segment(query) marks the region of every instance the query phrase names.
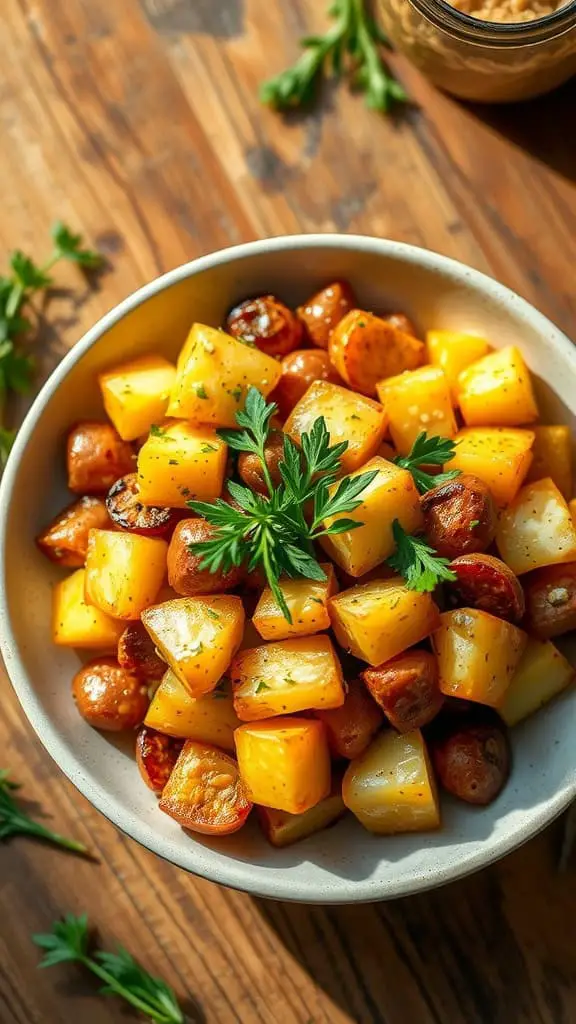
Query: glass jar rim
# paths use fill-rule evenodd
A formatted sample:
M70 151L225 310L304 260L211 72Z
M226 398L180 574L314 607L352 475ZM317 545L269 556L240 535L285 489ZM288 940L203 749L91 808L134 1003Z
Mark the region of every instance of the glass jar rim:
M534 45L563 34L576 27L576 0L571 0L549 14L528 21L512 22L495 22L474 17L459 10L447 0L407 0L417 11L439 28L472 43L497 47Z

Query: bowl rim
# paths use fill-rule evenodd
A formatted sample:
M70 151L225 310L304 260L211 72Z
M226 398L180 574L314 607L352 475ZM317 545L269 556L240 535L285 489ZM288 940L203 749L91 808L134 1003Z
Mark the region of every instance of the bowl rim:
M10 619L6 588L0 584L0 649L12 687L29 722L46 751L81 794L119 830L164 859L200 877L252 895L295 902L323 904L343 904L395 898L425 891L464 877L495 862L530 839L552 822L576 798L576 776L566 784L544 808L536 808L525 823L443 869L411 879L398 878L379 882L372 877L359 880L338 878L337 885L326 885L313 894L280 871L263 877L257 864L230 857L226 870L210 864L195 868L170 844L134 814L127 816L125 807L87 774L73 751L60 736L54 722L47 718L21 660ZM567 336L530 303L493 278L453 258L409 244L370 236L315 233L286 235L234 245L200 257L179 266L143 285L102 316L62 359L41 388L21 426L0 483L0 582L6 579L7 528L12 491L22 457L34 430L40 413L70 371L113 325L154 295L206 270L267 253L319 248L340 249L384 256L449 274L463 286L472 286L497 301L510 305L546 339L546 344L574 359L574 346Z

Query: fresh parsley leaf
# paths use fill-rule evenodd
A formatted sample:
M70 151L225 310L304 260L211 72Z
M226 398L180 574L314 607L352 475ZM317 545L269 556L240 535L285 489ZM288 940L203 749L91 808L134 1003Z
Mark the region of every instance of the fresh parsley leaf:
M403 457L398 456L393 460L397 465L410 471L420 493L423 494L432 489L455 478L460 475L460 470L456 469L433 475L425 471L421 466L442 466L453 458L457 444L452 439L436 436L430 436L424 431L418 435L409 454Z
M96 269L103 265L103 256L96 251L83 247L81 234L75 234L63 222L57 222L52 229L52 238L55 246L54 263L58 259L64 259L74 262L87 269Z
M0 425L0 470L4 467L7 461L11 449L15 439L15 431L5 428Z
M16 250L11 254L10 261L10 266L13 272L15 281L22 289L39 290L46 288L52 283L52 279L48 276L42 268L36 265L30 257L26 255L20 250Z
M396 552L386 560L386 564L404 578L407 588L419 592L432 592L440 582L452 582L456 580L456 574L449 569L449 560L441 556L420 537L407 534L397 519L393 521L393 535L396 546Z
M12 836L19 835L28 835L43 839L56 845L73 852L89 856L89 852L84 844L67 838L49 829L29 816L18 804L14 796L15 791L19 789L18 785L10 780L9 773L6 769L0 769L0 840L5 840Z
M160 426L156 424L152 424L149 432L152 437L161 437L165 436L165 432Z
M255 693L258 694L264 691L270 690L270 686L263 680L260 680L255 690Z

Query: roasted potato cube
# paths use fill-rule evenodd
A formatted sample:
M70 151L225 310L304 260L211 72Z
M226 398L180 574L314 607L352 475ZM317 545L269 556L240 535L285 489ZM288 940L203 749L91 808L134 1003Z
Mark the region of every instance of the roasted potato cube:
M488 486L497 504L506 505L515 497L527 474L532 461L531 449L534 441L534 431L509 428L479 428L461 430L455 437L456 449L454 457L445 465L445 469L459 469L462 473L476 476Z
M516 575L544 566L576 560L576 529L566 501L551 479L547 478L524 486L510 505L501 512L496 534L496 542L502 558Z
M234 692L234 706L241 721L251 721L308 710L338 707L343 704L345 696L341 667L329 637L322 635L276 642L239 652L229 668Z
M184 745L168 781L162 792L159 804L160 809L173 818L184 828L203 834L214 835L226 835L237 831L245 822L251 810L252 806L239 773L236 761L226 753L209 745L187 740Z
M252 385L266 397L281 378L281 365L276 359L218 329L197 323L192 328L178 358L175 380L167 412L168 416L186 419L193 423L227 427L236 427L236 413L244 408L247 392Z
M456 331L433 330L426 333L426 347L429 362L443 370L452 394L453 402L456 398L459 374L471 364L485 356L489 350L489 344L484 338L474 335Z
M576 629L576 562L547 566L530 574L525 585L527 630L540 639L550 639Z
M360 577L380 564L394 552L395 546L391 524L397 519L408 534L416 531L424 524L419 494L411 473L380 457L376 456L358 470L350 474L352 478L371 471L376 471L376 476L361 493L362 504L355 510L346 514L346 518L364 525L343 533L322 537L320 543L333 560L352 577ZM323 526L327 527L342 516L337 516L324 521ZM337 489L338 484L334 484L330 491Z
M192 697L184 685L169 668L153 696L145 721L146 725L159 732L170 736L196 740L228 750L234 751L234 730L241 724L234 710L231 683L224 677L212 692L198 698Z
M95 606L86 604L84 596L86 574L84 569L79 569L56 584L53 590L52 635L53 641L56 645L84 649L92 649L104 652L112 652L116 650L119 638L125 627L125 623L113 618Z
M422 363L424 354L424 344L412 335L403 332L393 323L368 312L356 309L349 312L333 329L329 342L330 360L344 381L353 389L370 396L376 396L376 384L386 378L413 369Z
M154 429L140 450L138 457L138 487L143 504L184 508L191 499L212 500L221 496L227 461L227 446L211 428L196 427L184 422L178 422Z
M335 823L346 813L341 791L341 782L339 778L332 787L330 794L313 807L302 813L296 814L261 806L257 808L259 821L263 832L268 841L276 848L282 848L303 840Z
M213 690L228 668L232 659L242 640L245 617L240 597L224 595L176 599L147 609L142 615L142 621L162 655L179 680L184 684L193 697L199 697Z
M350 763L344 777L342 794L344 802L366 829L377 834L390 834L434 829L440 825L440 814L435 782L424 740L418 729L402 735L388 728L380 733L364 753Z
M437 715L444 701L444 697L439 688L437 661L430 651L415 649L404 652L378 667L365 670L362 675L368 691L386 715L391 725L400 732L410 732L427 724Z
M555 426L536 426L532 428L535 438L532 450L533 460L525 480L526 484L550 477L561 492L564 498L568 500L572 494L572 438L570 428L564 425Z
M324 725L319 721L294 717L282 719L273 719L241 725L235 732L236 749L240 774L253 803L300 815L317 804L329 794L331 786L331 771L329 751Z
M288 622L270 588L266 587L260 597L253 616L253 623L261 637L266 640L280 640L311 635L330 628L330 620L327 607L328 600L338 589L333 566L327 562L320 565L326 575L326 581L318 581L300 578L281 580L279 585L290 612L292 623Z
M121 438L126 441L134 440L147 433L152 425L160 423L165 417L170 392L175 380L176 372L175 367L161 356L152 354L143 356L118 366L99 375L98 379L106 412Z
M430 594L417 592L408 589L400 576L388 579L376 580L355 586L342 592L331 599L329 604L332 626L339 644L355 656L375 666L386 661L422 640L439 626L439 611Z
M377 386L378 397L384 408L389 420L390 433L395 447L401 455L408 455L417 437L424 431L431 435L452 438L458 432L452 405L449 384L442 370L434 366L424 366L419 368L379 382Z
M333 757L352 759L360 755L366 748L384 721L382 712L370 695L361 680L355 679L349 685L345 700L341 707L329 710L316 712L316 717L325 724L330 751Z
M432 636L432 643L438 659L440 690L446 695L465 699L498 708L514 675L527 642L527 635L516 626L478 609L464 608L441 614L441 625Z
M61 512L39 536L36 542L40 550L52 561L64 567L78 568L84 565L88 546L89 529L96 528L104 529L111 526L105 502L101 498L94 496L84 496Z
M539 709L573 682L576 670L550 641L543 641L530 637L514 676L498 708L498 712L508 726L513 726Z
M341 457L342 472L351 472L360 467L376 453L383 439L387 426L387 417L382 407L375 401L326 381L316 381L308 390L292 411L284 426L284 431L298 444L302 434L311 430L314 423L319 417L323 416L333 445L347 440L348 448Z
M538 412L529 371L521 353L515 346L508 346L485 356L462 371L458 379L457 392L458 403L465 422L468 426L518 426L531 423L538 419Z
M122 440L116 430L107 422L85 421L77 424L69 430L67 441L67 469L68 487L72 492L82 495L105 494L117 479L133 471L135 463L135 452L130 444Z
M167 542L159 538L146 538L136 534L94 529L90 531L86 561L85 596L87 603L94 605L115 618L130 620L138 619L142 611L154 602L164 579L166 571Z

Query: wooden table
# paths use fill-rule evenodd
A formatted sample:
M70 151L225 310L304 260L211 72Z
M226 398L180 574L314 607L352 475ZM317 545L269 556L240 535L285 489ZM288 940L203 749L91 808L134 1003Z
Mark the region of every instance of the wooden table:
M418 106L398 120L380 118L343 90L329 89L310 115L283 120L258 105L257 84L295 58L299 36L324 24L321 0L65 0L4 0L0 97L2 210L0 240L4 253L18 246L42 256L50 223L58 216L83 231L110 256L111 271L90 291L72 269L58 277L65 286L49 302L50 329L42 330L41 371L44 375L91 323L133 289L180 262L233 242L287 232L340 230L401 239L454 256L497 276L574 334L576 243L576 80L551 98L509 109L466 108L434 91L403 62L393 63ZM127 1020L118 1003L97 997L95 986L71 965L38 974L30 933L45 930L61 912L86 910L106 941L120 940L189 999L190 1019L215 1024L345 1024L572 1024L576 1019L576 889L573 876L555 873L560 831L556 826L497 866L437 892L388 904L328 909L264 902L188 877L119 834L79 796L42 751L4 679L1 765L8 765L61 831L83 838L102 860L99 868L22 838L0 851L0 1024L106 1024Z

